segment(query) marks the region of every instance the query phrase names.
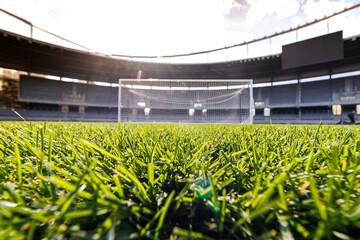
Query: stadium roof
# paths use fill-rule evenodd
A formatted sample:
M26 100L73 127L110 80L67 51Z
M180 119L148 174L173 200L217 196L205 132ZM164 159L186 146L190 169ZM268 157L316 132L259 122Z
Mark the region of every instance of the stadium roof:
M141 69L144 78L179 79L236 79L253 78L255 83L278 81L285 81L293 79L312 77L358 70L360 69L360 38L358 37L348 39L344 41L344 59L285 70L281 68L281 55L271 55L264 57L218 63L198 64L165 64L141 62L118 59L107 56L103 56L86 51L80 51L58 46L32 39L2 30L0 30L0 67L8 68L26 72L63 77L94 82L94 81L112 83L117 83L119 78L134 78Z
M339 30L344 30L344 38L359 34L360 10L354 9L338 16L328 19L327 17L357 5L355 0L276 0L272 1L262 0L201 0L197 1L185 0L160 0L150 1L144 0L122 1L115 0L101 1L46 1L12 0L1 3L3 10L10 12L33 25L49 31L57 35L102 53L125 56L137 60L133 56L151 56L149 61L178 63L215 62L280 53L281 45L296 41ZM0 18L0 28L27 36L29 35L29 28L17 20L11 19L1 11ZM60 40L35 28L31 33L34 38L59 45L63 44L67 47L79 47ZM296 37L291 33L279 36L275 32L283 32L289 29L309 25L309 23L317 23L296 32ZM250 46L246 42L251 42L255 39L262 39L269 34L273 36ZM184 55L165 59L166 55ZM326 18L327 20L318 23L317 19ZM211 50L226 48L222 51L212 52ZM246 48L234 47L239 45L246 45ZM189 55L194 52L203 54Z

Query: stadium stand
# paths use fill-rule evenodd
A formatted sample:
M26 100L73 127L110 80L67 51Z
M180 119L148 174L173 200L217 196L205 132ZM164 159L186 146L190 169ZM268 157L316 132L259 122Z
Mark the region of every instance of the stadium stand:
M43 42L0 29L0 66L1 70L0 79L0 120L20 120L11 108L28 120L79 121L117 121L118 90L117 85L119 78L134 78L141 69L143 78L174 79L253 79L254 85L253 95L256 109L254 119L254 123L268 123L270 119L274 123L317 123L321 121L328 123L335 123L342 119L346 119L348 113L355 110L360 103L360 37L357 36L343 40L343 58L321 62L314 64L282 69L282 54L271 55L257 58L215 63L191 64L160 63L132 61L115 58L85 51L76 50ZM146 116L150 122L154 120L151 114L159 114L166 123L167 113L153 109L150 115ZM214 113L208 111L215 123L224 121L223 117L220 112ZM340 116L333 116L332 105L342 105L342 112ZM194 117L189 116L187 122L200 122L205 117L197 113ZM188 109L178 109L174 108L173 115L188 115ZM264 108L270 108L270 116L264 116ZM236 122L240 116L235 111L232 121ZM149 100L161 109L161 103L153 100ZM135 115L124 121L137 121ZM129 108L133 108L138 103L129 103ZM126 91L122 94L132 94ZM235 98L230 101L239 101ZM140 110L138 114L144 114Z
M290 85L276 86L272 87L271 97L270 100L270 104L273 106L283 105L294 106L296 103L296 87L295 83Z
M301 86L301 103L308 104L318 104L323 103L327 104L332 101L332 96L330 88L330 82L328 81L318 81L316 82L302 83Z

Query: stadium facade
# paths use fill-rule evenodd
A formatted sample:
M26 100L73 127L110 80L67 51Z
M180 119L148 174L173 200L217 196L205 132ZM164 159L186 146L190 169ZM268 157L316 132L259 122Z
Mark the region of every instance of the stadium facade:
M345 118L349 112L354 111L360 116L360 36L343 39L341 31L284 46L282 54L269 55L261 57L215 63L186 64L145 62L126 60L87 51L82 51L44 42L0 29L0 97L1 103L0 120L19 120L19 117L10 109L14 109L27 120L82 121L117 121L118 83L119 78L136 78L140 70L142 78L165 79L253 79L253 93L255 109L254 123L316 123L320 121L326 123L335 123Z

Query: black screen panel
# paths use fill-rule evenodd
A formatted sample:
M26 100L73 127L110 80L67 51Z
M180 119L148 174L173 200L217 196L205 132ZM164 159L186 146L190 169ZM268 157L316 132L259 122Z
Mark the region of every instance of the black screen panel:
M282 69L287 69L326 62L344 59L344 47L342 35L342 31L337 32L310 39L282 46Z

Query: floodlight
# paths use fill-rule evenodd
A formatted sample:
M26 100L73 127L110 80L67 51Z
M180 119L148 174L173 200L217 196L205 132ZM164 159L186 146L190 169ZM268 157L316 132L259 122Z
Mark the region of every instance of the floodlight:
M147 106L146 105L146 103L144 102L138 102L138 106L143 107Z
M342 106L340 105L333 105L332 108L333 115L337 116L341 115L342 111Z
M139 70L137 74L137 79L141 79L142 70Z
M265 117L269 117L271 114L270 108L264 108L264 115Z
M147 116L150 115L150 108L145 108L144 110L144 114Z

